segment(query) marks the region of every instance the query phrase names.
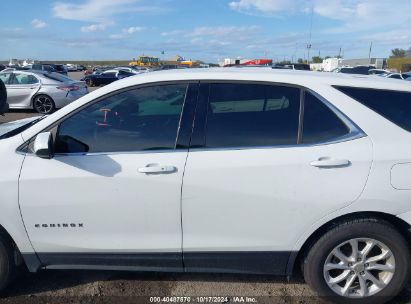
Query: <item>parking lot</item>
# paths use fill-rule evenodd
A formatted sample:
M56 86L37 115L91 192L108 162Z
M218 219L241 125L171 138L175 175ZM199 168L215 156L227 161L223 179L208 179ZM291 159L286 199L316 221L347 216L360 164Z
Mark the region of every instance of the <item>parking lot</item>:
M315 303L319 301L300 277L293 278L290 282L281 277L242 275L212 274L149 273L116 272L98 271L42 271L36 274L24 273L9 290L9 297L3 300L4 303L20 303L26 301L34 304L36 299L42 301L46 300L53 302L57 299L63 302L75 302L77 297L83 303L100 303L108 299L116 299L120 302L128 300L134 303L148 303L151 296L167 297L174 296L228 296L231 303L235 297L256 297L258 303ZM4 116L0 117L0 123L11 121L22 118L37 115L34 111L12 111ZM407 289L396 299L390 303L411 303L411 285L409 284ZM82 72L69 73L71 78L80 79ZM99 88L90 88L91 91Z
M36 116L41 115L32 110L12 110L4 116L0 116L0 123L2 123L16 120L33 116ZM83 72L69 72L69 77L76 80L80 80L83 76ZM97 87L92 87L88 89L90 92L95 90L99 88Z
M292 278L290 282L284 277L221 274L142 273L124 272L90 271L58 271L48 270L34 274L28 273L22 274L9 290L9 297L1 302L8 303L17 303L26 302L35 303L36 298L39 302L49 301L53 302L58 300L64 303L78 300L84 303L99 303L115 299L120 302L125 301L132 303L149 303L149 297L157 297L186 296L195 297L224 296L229 297L229 301L233 302L234 297L248 297L255 298L260 303L318 303L317 299L308 286L303 281L301 277ZM13 110L0 117L0 123L11 121L27 117L40 115L34 111ZM391 303L411 303L411 283L407 289ZM70 72L69 77L78 80L82 77L83 72ZM99 87L91 87L89 91L97 90Z

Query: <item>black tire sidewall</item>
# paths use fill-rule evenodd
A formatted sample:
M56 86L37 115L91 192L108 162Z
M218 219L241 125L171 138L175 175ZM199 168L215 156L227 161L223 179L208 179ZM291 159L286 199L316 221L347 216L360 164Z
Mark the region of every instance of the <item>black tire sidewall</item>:
M5 238L0 235L0 294L3 294L15 276L16 268L14 261L13 250L12 246L5 241Z
M40 95L36 95L33 99L33 109L37 112L41 114L46 115L50 114L54 112L56 108L54 100L49 96L44 94L38 94ZM35 102L36 99L40 97L46 97L50 99L52 103L52 109L47 113L40 112L37 108Z
M400 233L393 229L388 223L372 222L356 222L349 224L345 224L330 231L325 235L313 246L304 263L304 276L311 287L321 296L336 302L347 303L372 303L385 302L395 296L404 288L409 276L409 249L408 245ZM325 281L323 274L323 266L327 257L332 250L340 244L354 238L371 238L381 242L390 248L395 258L396 267L394 275L389 284L384 289L374 296L358 299L352 299L340 296L334 293L328 286Z

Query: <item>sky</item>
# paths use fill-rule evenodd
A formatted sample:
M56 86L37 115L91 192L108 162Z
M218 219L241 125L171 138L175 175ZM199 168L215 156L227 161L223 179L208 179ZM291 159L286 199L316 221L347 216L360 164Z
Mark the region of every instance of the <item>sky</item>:
M372 41L372 57L388 57L392 48L410 48L411 44L411 0L185 0L22 0L12 1L0 1L0 12L4 12L0 20L0 60L7 60L11 58L45 60L129 60L143 54L168 59L176 55L182 56L186 59L197 59L209 62L217 62L225 58L271 58L277 61L309 57L307 47L311 40L310 56L336 56L341 51L345 58L367 58Z

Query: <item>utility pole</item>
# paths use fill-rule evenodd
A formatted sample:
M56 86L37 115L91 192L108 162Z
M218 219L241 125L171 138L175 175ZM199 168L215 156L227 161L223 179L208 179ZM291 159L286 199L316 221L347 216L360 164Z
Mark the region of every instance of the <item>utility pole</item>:
M314 7L312 6L310 22L310 23L309 40L307 46L307 54L308 58L307 59L307 63L309 63L310 59L310 50L312 46L311 44L312 32L313 16L314 11Z
M373 42L370 43L369 54L369 59L371 59L371 54L372 50Z

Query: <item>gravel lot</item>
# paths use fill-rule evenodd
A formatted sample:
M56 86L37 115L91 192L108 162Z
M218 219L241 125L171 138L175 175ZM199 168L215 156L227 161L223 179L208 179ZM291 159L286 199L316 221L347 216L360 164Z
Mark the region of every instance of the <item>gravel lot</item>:
M151 295L163 297L172 296L228 296L230 302L234 302L234 297L256 297L257 303L317 303L318 299L314 296L307 285L299 278L294 278L290 283L284 278L276 277L240 275L206 274L150 273L117 272L95 271L49 271L40 271L36 274L26 273L20 276L9 290L8 297L0 300L0 303L149 303ZM12 111L4 116L0 116L0 123L39 114L32 111ZM396 299L390 303L411 303L411 283L406 290ZM72 78L79 79L82 73L69 73Z

